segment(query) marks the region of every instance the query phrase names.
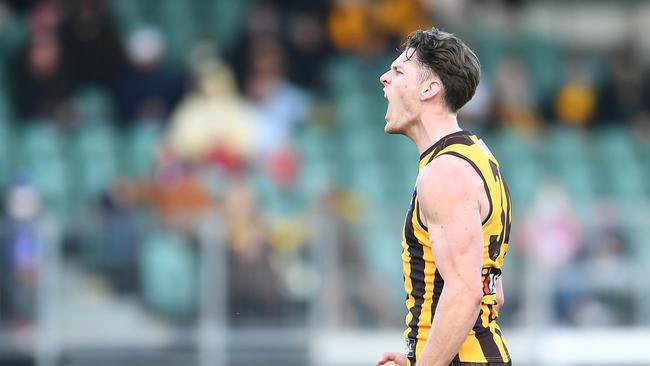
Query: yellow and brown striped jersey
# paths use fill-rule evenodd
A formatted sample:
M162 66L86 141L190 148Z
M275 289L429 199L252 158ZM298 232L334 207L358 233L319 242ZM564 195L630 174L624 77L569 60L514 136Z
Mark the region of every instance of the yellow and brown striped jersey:
M484 250L482 277L484 294L479 315L474 325L454 359L455 361L480 363L497 362L506 363L510 361L510 354L496 321L498 314L493 307L496 303L495 281L500 276L504 258L508 249L509 236L511 221L511 201L507 186L501 175L498 162L483 142L476 136L467 131L460 131L445 136L420 155L419 171L439 155L452 155L467 161L482 178L490 205L488 214L482 225ZM436 261L433 255L427 228L421 221L417 191L415 189L404 225L402 240L402 256L407 309L405 337L409 364L413 365L424 347L429 334L436 307L444 286L444 281L436 266Z

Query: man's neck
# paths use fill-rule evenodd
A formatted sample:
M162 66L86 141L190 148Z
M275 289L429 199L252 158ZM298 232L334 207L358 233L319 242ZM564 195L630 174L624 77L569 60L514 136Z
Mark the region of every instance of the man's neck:
M427 149L437 142L446 135L462 130L459 126L455 114L447 113L433 113L424 115L407 135L415 144L420 155Z

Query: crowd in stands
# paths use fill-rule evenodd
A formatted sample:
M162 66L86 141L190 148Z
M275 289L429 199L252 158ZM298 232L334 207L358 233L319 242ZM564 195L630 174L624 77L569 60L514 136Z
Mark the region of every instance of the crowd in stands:
M120 168L98 194L83 202L83 212L92 212L100 224L92 235L84 235L75 220L62 220L66 253L87 252L88 240L95 240L102 260L95 262L119 292L139 292L138 254L150 228L138 224L141 211L153 212L155 229L183 233L198 256L199 217L210 217L224 225L230 266L229 311L232 322L273 321L306 316L306 308L313 294L304 289L322 285L327 311L341 315L340 324L400 324L392 300L376 301L377 296L388 293L358 251L354 193L333 185L319 192L304 192L298 187L304 162L296 149L295 134L318 124L334 129L326 70L331 60L344 57L363 62L395 56L401 41L413 30L438 24L454 26L467 2L399 0L367 1L247 1L243 26L226 48L208 34L195 39L181 63L169 62L168 36L158 26L146 22L127 32L119 27L119 14L109 1L94 0L8 1L0 3L0 46L4 63L3 86L10 112L4 116L18 135L35 125L52 124L63 134L62 142L93 123L115 132L118 140L139 128L152 128L156 139L146 174L129 174ZM547 63L540 67L537 53L520 49L528 41L511 36L496 35L507 44L505 53L490 63L489 49L492 45L466 29L462 29L481 57L486 53L484 76L473 100L461 111L459 119L470 129L486 130L513 129L534 135L555 124L587 129L602 125L632 126L639 131L650 131L650 79L647 67L632 40L607 56L581 52L574 55L545 39ZM3 320L20 324L33 318L38 248L46 244L36 230L38 219L49 207L38 204L40 194L16 162L5 181L2 265L10 275L2 277L1 312ZM572 212L547 212L544 197L531 211L526 250L542 258L549 253L548 272L553 272L562 262L585 255L584 272L571 277L583 282L602 276L604 287L623 264L624 241L613 229L587 250L582 226L563 216ZM314 257L316 240L308 229L313 215L329 218L340 239L336 262L344 268L337 276L319 276L319 262ZM559 289L557 311L567 323L582 324L605 312L597 300L578 292L582 284L568 283ZM81 93L89 88L101 91L109 102L98 110L77 104ZM502 1L504 8L515 12L520 1ZM588 268L606 267L594 277ZM369 92L380 90L379 83L367 85ZM556 68L550 77L543 73L549 68ZM590 309L595 315L588 318L583 309ZM554 242L553 251L544 245ZM345 130L345 120L337 124Z

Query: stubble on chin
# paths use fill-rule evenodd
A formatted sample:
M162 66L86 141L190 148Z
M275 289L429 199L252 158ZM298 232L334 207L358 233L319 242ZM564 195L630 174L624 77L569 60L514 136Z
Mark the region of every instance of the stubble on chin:
M384 129L385 133L393 135L398 134L404 134L404 132L401 127L394 122L389 122L385 125Z

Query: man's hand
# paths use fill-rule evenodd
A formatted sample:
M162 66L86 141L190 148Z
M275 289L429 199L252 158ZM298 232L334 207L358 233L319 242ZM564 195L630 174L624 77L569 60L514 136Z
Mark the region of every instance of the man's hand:
M384 352L381 357L377 362L377 366L393 366L391 365L406 366L407 364L407 359L404 354L393 352Z

